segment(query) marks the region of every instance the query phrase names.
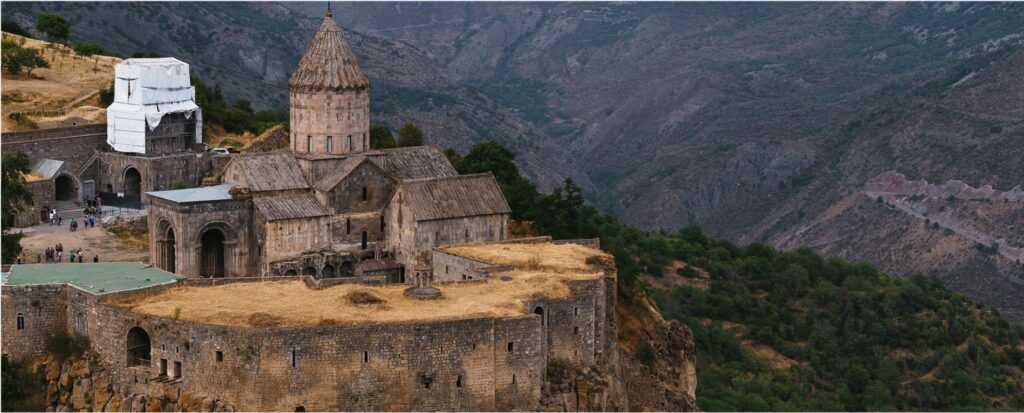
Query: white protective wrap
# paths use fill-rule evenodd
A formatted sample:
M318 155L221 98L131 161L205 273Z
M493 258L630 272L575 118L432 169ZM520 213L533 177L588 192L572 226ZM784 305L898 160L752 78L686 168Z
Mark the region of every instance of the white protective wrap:
M189 65L174 58L149 58L145 59L127 59L115 66L114 101L107 109L108 142L116 151L144 154L146 130L152 131L158 126L164 115L172 113L184 113L186 117L191 117L199 108L195 103L195 89L190 83ZM196 143L201 143L201 132L196 135Z

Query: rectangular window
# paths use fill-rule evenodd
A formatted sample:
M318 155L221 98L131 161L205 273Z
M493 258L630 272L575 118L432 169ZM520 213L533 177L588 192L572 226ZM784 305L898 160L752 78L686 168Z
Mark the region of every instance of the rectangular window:
M312 152L313 143L312 142L312 136L307 136L307 153Z
M514 351L514 342L511 342L511 341L507 343L507 352L511 352L510 353Z
M297 367L297 352L294 348L290 352L289 362L291 367L293 368Z
M364 363L368 363L368 351L364 351L363 357L363 361Z
M516 375L513 375L512 378L512 384L516 384L517 380L516 379Z
M459 375L456 380L456 386L457 388L461 388L462 386L462 377L463 376Z
M333 140L332 136L327 136L326 143L326 148L328 153L333 153Z
M348 151L350 151L351 152L353 150L352 135L348 135L347 144L348 142Z
M578 307L574 307L574 316L578 316Z
M23 314L19 313L17 316L17 330L24 330L25 328L25 318Z
M579 327L574 327L573 329L573 333L574 335L578 335L579 329Z
M179 361L175 361L174 364L174 376L173 378L177 379L182 377L182 363Z
M363 187L362 190L362 201L367 201L368 199L368 189L367 187Z
M215 358L216 362L223 362L223 352L221 351L216 351L215 354Z
M168 371L168 361L169 360L161 358L163 359L160 359L160 371L159 375L162 376L167 376Z

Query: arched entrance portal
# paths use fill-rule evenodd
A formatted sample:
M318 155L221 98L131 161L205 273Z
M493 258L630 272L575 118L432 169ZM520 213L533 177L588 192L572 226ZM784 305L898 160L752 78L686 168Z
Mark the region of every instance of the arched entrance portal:
M174 229L170 227L167 230L164 246L165 267L164 269L169 272L174 273L176 269L176 247Z
M350 277L354 275L353 263L346 261L341 264L340 269L340 275L344 277Z
M149 335L145 330L140 327L133 327L128 331L126 343L127 355L127 364L129 367L134 366L148 366L150 363L151 344Z
M75 189L74 180L69 176L65 175L61 175L54 180L55 188L55 196L56 200L61 201L75 200Z
M216 228L210 228L203 232L200 240L201 244L200 265L200 275L208 277L225 277L225 247L224 249L225 235L221 230Z
M316 275L316 270L314 267L310 266L308 267L306 267L303 271L303 275Z
M323 268L321 272L321 277L324 278L332 278L336 276L335 271L333 266L329 264L328 264L323 267Z
M124 193L125 197L141 197L141 174L135 167L128 167L124 173Z

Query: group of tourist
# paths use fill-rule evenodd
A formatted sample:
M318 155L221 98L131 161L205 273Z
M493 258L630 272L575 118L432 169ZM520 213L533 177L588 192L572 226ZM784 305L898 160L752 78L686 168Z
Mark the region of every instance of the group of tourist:
M47 247L44 252L45 260L47 262L62 262L63 258L64 247L60 242L53 247ZM85 255L82 249L78 249L69 251L69 262L75 263L77 258L77 263L83 263ZM92 261L93 263L99 262L98 255L94 255ZM37 263L42 262L43 258L42 256L37 255ZM19 256L19 263L23 263L23 261Z
M61 225L62 219L61 215L55 210L57 209L52 209L50 213L49 214L49 224L52 225Z

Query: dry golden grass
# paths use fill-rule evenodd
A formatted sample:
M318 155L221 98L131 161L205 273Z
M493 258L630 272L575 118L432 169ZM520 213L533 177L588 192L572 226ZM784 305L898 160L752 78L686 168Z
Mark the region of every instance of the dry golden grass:
M588 277L594 273L593 267L585 262L590 256L610 257L605 253L599 250L575 244L529 243L499 243L495 244L475 243L442 247L441 250L454 254L503 265L512 265L519 270L539 270L556 273L563 275L582 274Z
M36 69L32 72L32 78L28 78L25 73L14 75L3 73L2 84L2 98L0 108L4 114L2 121L3 132L27 126L16 124L5 115L18 111L47 110L56 110L79 97L108 86L113 78L114 67L121 59L114 57L103 56L83 57L77 55L67 47L51 48L47 42L33 39L25 39L24 47L39 48L51 67ZM5 33L2 35L20 41L22 37Z
M420 300L404 296L405 285L374 287L362 285L341 285L319 290L310 289L302 281L269 281L232 284L210 287L177 287L151 297L113 303L144 313L172 318L179 308L181 319L220 325L253 326L314 326L341 323L386 323L484 317L503 317L521 315L528 312L524 302L538 295L561 297L570 294L567 281L601 277L602 272L584 263L586 257L603 253L597 250L572 245L532 244L492 244L467 247L468 251L493 258L503 264L526 263L531 257L540 256L543 268L533 271L519 269L495 276L486 283L460 283L436 285L442 291L442 298L434 300ZM488 248L497 248L497 252L487 253Z

